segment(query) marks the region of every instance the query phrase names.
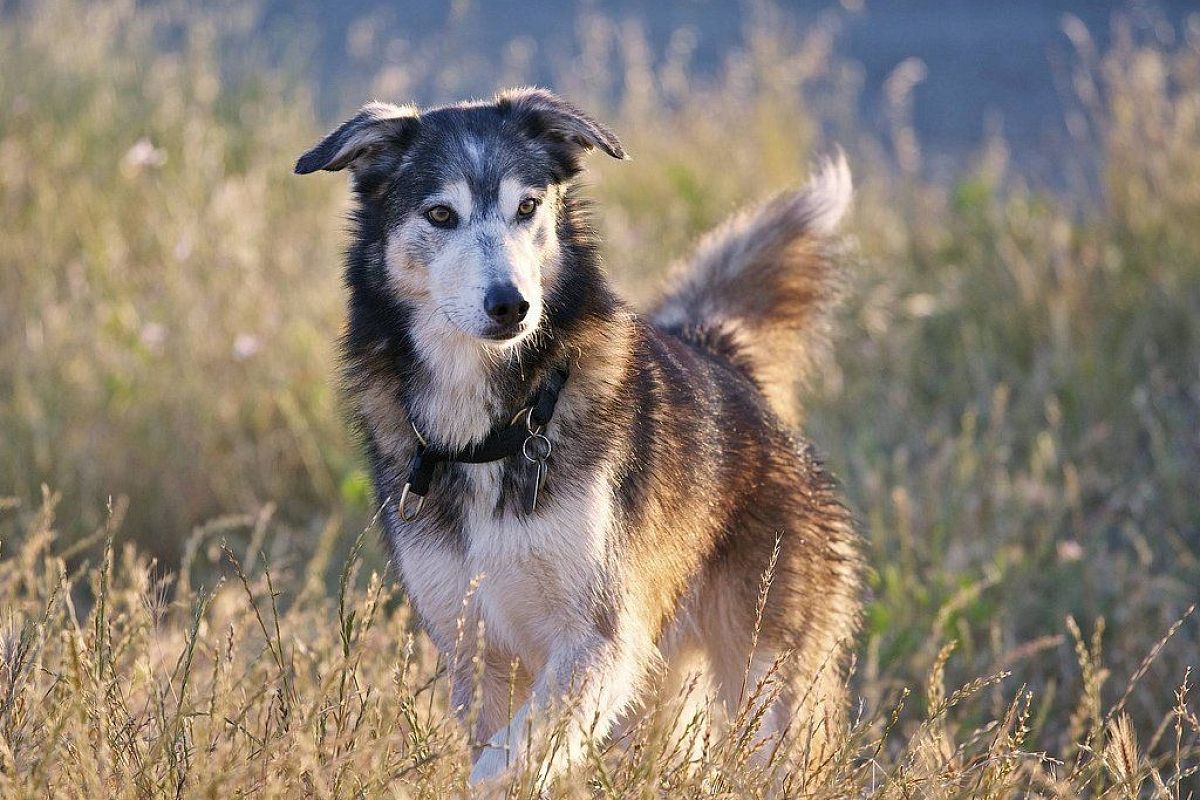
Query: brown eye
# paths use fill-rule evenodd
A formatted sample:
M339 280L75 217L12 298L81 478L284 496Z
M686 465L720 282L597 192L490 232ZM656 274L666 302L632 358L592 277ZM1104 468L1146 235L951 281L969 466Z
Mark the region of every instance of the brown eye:
M454 211L445 205L438 205L431 208L425 212L425 216L428 221L436 227L451 228L457 224L457 217Z
M531 216L536 210L540 204L540 199L529 197L521 201L517 210L519 217L527 218Z

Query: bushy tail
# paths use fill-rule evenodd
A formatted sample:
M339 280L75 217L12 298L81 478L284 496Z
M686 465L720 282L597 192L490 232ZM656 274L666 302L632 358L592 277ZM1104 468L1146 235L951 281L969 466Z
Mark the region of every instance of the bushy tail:
M833 235L850 202L852 193L851 174L842 154L821 164L805 188L784 193L756 208L742 213L705 235L692 257L675 269L671 288L650 316L657 325L683 333L696 332L705 337L719 336L737 348L736 362L750 373L751 378L760 386L770 407L788 424L799 424L801 412L798 397L799 384L812 373L829 341L829 313L841 294L841 273L832 252Z

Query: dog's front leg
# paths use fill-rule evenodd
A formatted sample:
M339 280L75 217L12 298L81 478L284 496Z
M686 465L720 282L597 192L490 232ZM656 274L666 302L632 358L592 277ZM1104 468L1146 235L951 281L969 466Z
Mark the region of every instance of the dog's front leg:
M554 650L536 679L529 700L518 710L509 723L494 734L476 761L471 774L471 784L479 784L502 774L508 767L526 756L532 732L544 723L559 721L556 712L567 712L562 736L544 765L547 782L580 759L585 752L588 739L601 740L607 736L622 714L636 698L648 673L655 661L655 647L648 634L619 630L615 636L607 637L597 632Z
M502 727L514 709L514 698L519 702L524 698L530 683L528 673L519 662L503 653L485 647L482 659L476 657L476 647L450 659L451 689L451 702L458 718L469 733L473 756L483 751L493 733Z

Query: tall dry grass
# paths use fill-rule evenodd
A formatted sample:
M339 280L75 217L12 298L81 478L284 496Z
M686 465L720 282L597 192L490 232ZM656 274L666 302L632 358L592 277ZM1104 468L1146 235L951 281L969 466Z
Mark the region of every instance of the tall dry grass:
M464 794L470 747L448 707L444 671L429 641L415 632L409 610L386 577L360 572L365 533L352 546L334 593L327 594L321 558L304 571L276 571L261 560L218 547L231 570L213 588L192 588L189 563L173 582L131 546L114 549L108 537L94 561L73 570L54 552L54 499L46 499L17 551L0 564L6 604L0 627L0 796L11 798L280 797L446 797ZM507 797L622 797L989 798L1046 797L1177 798L1194 786L1200 751L1193 676L1185 671L1176 687L1158 685L1146 676L1157 658L1182 635L1179 623L1164 633L1113 702L1102 698L1110 668L1102 655L1103 628L1087 635L1069 618L1076 669L1082 674L1070 743L1051 752L1036 743L1043 701L1024 686L1013 686L1008 666L960 685L946 683L955 644L941 645L923 682L879 705L859 703L835 753L824 756L818 777L792 765L808 758L802 746L790 753L758 739L761 703L774 691L769 678L751 688L732 724L716 725L689 703L691 690L667 698L615 743L599 743L572 774L548 785L538 767L559 745L563 721L550 718L508 783ZM1145 694L1160 693L1170 702L1156 725L1140 733L1130 714ZM86 612L75 598L82 587L93 601Z
M836 59L837 14L799 35L766 9L715 76L698 78L682 32L659 60L637 28L590 16L558 88L610 119L636 157L631 164L597 164L590 178L611 271L632 296L645 297L669 260L737 204L803 179L811 154L839 140L850 149L860 190L852 223L854 278L835 358L809 403L809 431L834 464L860 517L872 567L870 603L854 681L855 720L828 784L792 788L809 796L1062 797L1184 797L1197 786L1197 715L1188 668L1200 663L1200 626L1189 610L1200 591L1200 22L1172 35L1120 23L1106 51L1070 20L1076 182L1090 191L1066 199L1009 170L1004 142L994 140L952 186L926 183L907 117L907 73L890 82L892 136L875 143L852 127L854 67ZM255 15L241 8L52 0L11 10L0 28L0 418L0 618L0 785L3 796L442 796L463 781L466 754L431 653L386 577L371 533L352 546L372 515L360 460L338 413L333 352L342 312L337 262L346 192L340 180L294 181L289 164L324 128L296 71L258 60ZM713 731L697 764L655 727L639 728L628 745L599 751L566 793L751 797L764 785L738 736ZM393 68L349 104L408 84Z
M2 118L0 264L5 284L0 296L0 426L5 444L0 456L0 486L28 500L43 482L61 490L71 517L87 529L101 523L108 495L131 498L128 530L162 554L179 557L172 544L203 519L280 499L295 521L324 514L339 500L338 480L352 470L352 457L336 412L332 360L340 320L337 258L342 200L332 188L293 181L285 166L317 126L300 90L280 76L257 70L229 82L218 57L242 22L211 13L141 5L49 2L18 11L0 29Z

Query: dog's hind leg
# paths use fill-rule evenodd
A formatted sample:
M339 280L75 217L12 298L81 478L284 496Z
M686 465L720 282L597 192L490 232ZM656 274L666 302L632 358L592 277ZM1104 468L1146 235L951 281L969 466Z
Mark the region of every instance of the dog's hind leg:
M701 624L715 687L732 735L741 739L750 750L747 760L772 769L777 774L802 773L802 780L815 779L835 756L844 725L845 688L841 672L843 644L831 636L798 637L792 645L786 644L789 637L781 636L769 602L788 591L786 574L768 590L766 618L757 618L754 593L745 581L732 581L728 575L717 574L707 587Z
M665 667L654 690L654 702L646 708L644 723L650 727L650 740L662 747L662 762L668 770L680 765L689 770L703 760L704 748L710 740L712 717L713 691L708 660L690 621L690 613L684 609L667 629L659 643Z
M816 672L806 668L795 652L760 644L749 658L731 652L713 672L719 685L718 698L726 716L728 734L747 748L745 759L779 778L787 777L801 785L819 781L835 758L843 735L846 690L833 664Z

